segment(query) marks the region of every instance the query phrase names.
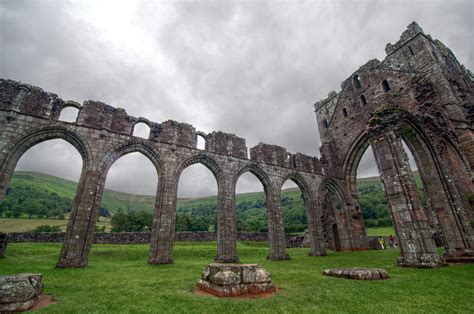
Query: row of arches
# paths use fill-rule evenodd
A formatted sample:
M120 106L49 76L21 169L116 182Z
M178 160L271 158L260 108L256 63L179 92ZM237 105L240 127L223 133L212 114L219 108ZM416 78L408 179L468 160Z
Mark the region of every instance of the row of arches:
M68 229L74 229L75 220L84 206L101 207L102 196L106 185L107 177L114 176L113 165L128 155L140 154L144 156L155 170L157 180L156 185L156 204L162 203L166 206L170 205L176 209L176 199L169 203L161 198L169 196L167 183L170 173L165 171L160 157L150 148L141 142L139 143L122 145L105 154L99 163L97 169L91 166L92 156L86 144L75 134L63 129L40 130L16 142L8 149L12 152L2 166L2 186L7 186L16 164L27 150L37 144L54 139L62 139L74 146L81 156L82 163L81 174L73 206L78 208L72 211ZM281 189L287 181L293 181L301 190L305 205L311 207L313 201L308 185L302 177L296 173L289 174L279 182L269 178L268 174L256 164L250 164L237 171L236 175L230 179L225 177L222 170L217 162L205 155L199 154L178 164L173 172L176 176L176 182L170 183L176 185L175 199L180 189L179 185L180 179L192 165L201 164L209 170L217 184L218 208L224 207L230 194L234 195L238 185L239 178L243 176L253 176L260 184L265 194L269 232L272 231L276 238L269 240L276 242L281 246L283 230L270 230L284 227L272 222L272 216L280 215L272 211L279 206ZM279 259L284 252L285 247L280 247L278 252L269 252ZM90 189L95 189L96 194L88 201L89 194L95 194ZM137 173L132 170L129 177L137 177ZM92 222L94 218L92 212L88 218ZM216 217L219 225L219 211ZM88 250L83 245L82 250Z

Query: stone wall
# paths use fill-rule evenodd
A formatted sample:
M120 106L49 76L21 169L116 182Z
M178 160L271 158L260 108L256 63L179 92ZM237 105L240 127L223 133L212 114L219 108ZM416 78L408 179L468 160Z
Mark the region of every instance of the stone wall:
M123 232L121 233L95 233L93 243L98 244L144 244L150 242L150 232ZM65 233L61 232L44 233L26 232L21 232L17 233L9 233L9 242L14 243L34 242L39 243L60 243L64 241ZM177 232L175 235L175 241L197 242L216 241L217 239L216 233L208 232ZM261 232L237 232L237 239L240 241L268 241L268 234ZM286 235L287 247L299 247L300 242L303 243L303 236Z

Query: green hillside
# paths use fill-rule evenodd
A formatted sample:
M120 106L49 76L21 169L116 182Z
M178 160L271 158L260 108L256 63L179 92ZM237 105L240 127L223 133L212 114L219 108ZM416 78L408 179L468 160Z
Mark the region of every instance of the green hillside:
M361 207L366 227L384 227L391 226L391 220L387 200L384 193L382 183L380 177L357 178L357 187L359 204ZM423 202L426 203L423 192L423 187L420 175L417 170L413 172L415 178L416 184Z
M76 182L41 173L18 171L13 176L4 201L0 205L0 217L64 218L70 210L77 186ZM177 209L177 231L192 230L215 230L217 202L217 196L209 196L207 197L179 199ZM391 225L388 207L379 177L358 179L358 188L359 200L367 227L383 227ZM247 231L267 231L265 200L263 192L237 194L236 199L237 224L238 230ZM105 190L101 205L104 215L108 212L113 215L118 212L138 212L143 211L151 213L154 207L154 197L146 195L137 195L109 190ZM307 226L306 214L300 192L298 188L282 190L282 205L286 232L302 232ZM415 172L417 184L421 188L421 181L419 175Z

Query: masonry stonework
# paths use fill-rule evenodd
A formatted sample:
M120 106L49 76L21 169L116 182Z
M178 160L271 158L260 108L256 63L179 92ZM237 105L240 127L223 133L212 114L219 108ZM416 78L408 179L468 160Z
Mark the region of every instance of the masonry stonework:
M434 234L442 234L446 251L444 257L446 261L473 261L474 240L472 231L473 207L469 200L473 198L474 140L473 126L474 110L474 76L459 63L451 51L440 42L425 34L414 21L403 33L398 42L386 46L386 57L383 61L371 60L362 66L341 84L341 91L329 93L328 98L316 103L315 108L322 144L321 149L321 160L328 183L323 185L320 200L323 216L323 229L328 247L337 247L341 250L358 250L367 248L361 209L358 204L356 188L356 173L358 164L367 147L371 145L389 204L393 223L399 240L401 253L398 263L403 266L436 267L444 262L436 253L436 248L432 238ZM402 140L413 154L420 172L427 201L426 206L421 202L402 142Z
M441 42L426 35L416 23L411 23L396 44L387 44L385 60L370 60L342 83L340 92L330 92L327 98L315 104L315 108L321 140L321 159L301 154L292 154L282 147L261 143L251 149L248 157L245 139L219 131L206 134L195 129L192 125L169 120L160 123L127 115L126 110L95 101L86 101L82 104L64 100L37 87L6 79L0 79L0 201L4 197L18 160L32 146L51 139L62 139L73 145L82 156L83 167L57 267L87 267L107 172L117 159L132 152L139 152L148 158L156 168L158 180L148 263L153 264L172 263L175 234L177 194L178 181L183 170L194 163L201 163L213 173L218 185L217 234L216 262L238 262L235 193L236 181L245 172L253 173L262 183L266 197L268 224L269 260L289 259L286 249L280 194L283 183L290 178L301 190L308 217L310 256L326 255L325 247L343 251L368 250L369 245L356 192L356 175L358 163L367 147L371 145L384 186L401 251L400 266L436 267L444 262L436 253L432 235L441 233L446 249L444 259L448 261L472 261L474 241L471 224L474 214L473 204L474 136L474 77ZM406 144L414 156L423 182L427 205L421 202L401 141ZM61 110L74 106L79 112L76 122L59 121ZM146 123L150 129L148 138L133 136L136 123ZM205 149L197 149L197 135L205 139Z
M252 172L263 184L266 196L268 217L269 260L288 259L284 230L280 196L283 183L288 179L295 181L302 191L308 215L311 250L310 255L324 255L325 251L322 239L322 225L318 219L319 215L315 193L323 179L322 170L318 159L301 154L290 154L283 148L262 143L250 149L251 155L249 160L244 138L218 131L207 134L198 131L191 125L170 120L160 123L127 115L124 109L113 107L98 101L87 101L81 104L60 99L57 95L46 92L39 88L9 80L0 79L0 199L3 198L18 160L32 146L51 139L62 139L72 144L82 156L83 167L57 267L85 267L88 263L88 255L94 239L94 233L107 173L113 163L122 156L134 152L139 152L146 156L155 166L159 178L150 240L149 264L173 263L173 241L175 234L177 190L179 178L183 170L196 162L208 167L215 177L218 185L217 234L217 251L215 260L219 262L235 262L239 260L236 247L237 236L235 202L235 187L238 179L244 172ZM77 120L71 123L58 120L63 109L72 106L79 110ZM133 137L134 125L145 122L150 128L149 138ZM205 150L197 149L197 135L206 139Z

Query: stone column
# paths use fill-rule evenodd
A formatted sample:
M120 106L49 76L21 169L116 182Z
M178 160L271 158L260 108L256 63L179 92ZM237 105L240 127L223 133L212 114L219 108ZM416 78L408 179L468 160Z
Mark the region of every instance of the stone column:
M223 177L217 179L218 181L218 197L217 220L217 254L215 258L215 262L229 263L238 262L237 249L236 243L237 239L235 204L235 186L232 182L232 178Z
M173 263L173 244L175 232L177 195L177 188L178 186L177 177L173 169L165 169L163 177L159 181L155 203L155 207L151 235L149 257L148 264L169 264Z
M100 172L95 169L83 172L77 190L69 220L59 260L56 266L60 268L73 268L86 267L88 264L88 257L93 240L96 223L98 216L103 188L100 181L101 177Z
M286 244L282 213L281 204L281 189L278 189L273 186L266 192L267 208L268 230L269 252L267 259L272 260L286 260L290 259L290 258L286 251Z
M377 165L391 210L392 218L399 241L401 255L398 260L399 266L416 267L429 267L427 268L439 267L442 262L441 257L437 254L435 244L431 236L430 226L418 193L408 159L403 147L400 137L392 131L388 131L371 139L371 143Z
M304 196L304 204L307 210L308 228L310 244L310 256L325 256L326 252L324 242L323 227L321 222L317 217L321 217L321 213L316 209L315 202L311 201L308 196ZM313 195L317 195L317 193L313 193Z

